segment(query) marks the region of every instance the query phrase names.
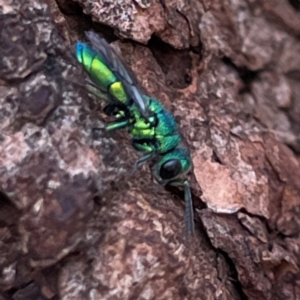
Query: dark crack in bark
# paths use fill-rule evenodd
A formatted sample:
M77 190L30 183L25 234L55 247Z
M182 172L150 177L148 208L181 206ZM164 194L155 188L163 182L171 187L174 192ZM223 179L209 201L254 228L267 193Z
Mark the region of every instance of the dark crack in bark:
M299 211L300 207L299 129L300 30L298 1L186 0L182 1L34 0L0 2L0 188L0 299L11 299L259 299L299 299L300 233ZM127 175L138 155L131 147L128 135L122 131L108 133L103 129L107 118L101 113L102 101L87 93L83 86L85 76L75 62L72 45L89 28L102 34L118 48L146 91L157 98L174 113L184 139L192 154L195 169L190 177L195 210L196 236L191 242L183 237L183 195L179 189L167 190L152 181L148 167L144 166L131 177ZM117 36L127 40L118 43Z

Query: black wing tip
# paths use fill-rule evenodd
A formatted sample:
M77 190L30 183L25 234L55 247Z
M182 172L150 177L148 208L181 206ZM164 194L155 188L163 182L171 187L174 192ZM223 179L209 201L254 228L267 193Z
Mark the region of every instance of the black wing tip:
M110 45L109 44L104 37L100 34L95 32L96 31L90 30L89 31L85 31L85 35L88 39L91 42L96 41L106 45Z
M89 31L85 31L85 34L87 38L93 37L91 38L96 37L100 38L100 37L96 32L92 30L87 30Z

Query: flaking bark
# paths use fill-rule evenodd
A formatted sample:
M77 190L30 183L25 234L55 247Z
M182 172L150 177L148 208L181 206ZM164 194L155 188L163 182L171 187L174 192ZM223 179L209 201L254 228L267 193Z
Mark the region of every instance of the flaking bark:
M300 125L300 42L299 1L194 0L172 1L44 0L0 1L0 197L0 299L257 299L300 299L300 215L299 129ZM132 148L126 131L104 132L106 117L100 112L103 103L83 88L85 76L76 63L73 54L73 41L84 38L83 31L91 29L102 34L118 48L146 91L157 98L175 114L180 130L193 158L194 170L190 177L195 211L196 235L193 240L185 240L183 233L183 205L181 192L177 190L167 191L152 180L148 167L144 166L132 176L127 175L138 155ZM126 42L116 41L125 38Z

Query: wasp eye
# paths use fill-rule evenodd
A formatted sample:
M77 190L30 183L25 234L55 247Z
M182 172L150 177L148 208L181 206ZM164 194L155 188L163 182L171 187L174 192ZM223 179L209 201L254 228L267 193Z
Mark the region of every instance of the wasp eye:
M180 160L176 159L170 159L163 164L160 169L160 177L163 179L171 179L178 175L181 171L181 165Z

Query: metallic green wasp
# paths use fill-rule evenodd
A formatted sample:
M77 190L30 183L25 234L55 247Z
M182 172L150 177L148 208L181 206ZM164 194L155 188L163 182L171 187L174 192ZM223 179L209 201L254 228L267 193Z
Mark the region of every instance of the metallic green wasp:
M132 139L132 145L137 151L141 151L145 154L135 163L134 171L141 164L147 161L152 161L152 172L156 180L163 185L170 185L183 186L185 195L185 223L186 229L189 234L194 232L193 208L191 194L189 184L185 177L186 173L190 170L192 164L190 155L186 148L181 146L181 139L173 115L163 107L159 101L149 96L142 92L135 78L107 42L92 31L85 33L90 43L86 43L78 41L75 45L75 51L77 59L87 73L89 77L88 83L98 90L107 103L104 112L110 115L114 115L117 118L113 122L107 125L108 130L120 128L126 128Z

